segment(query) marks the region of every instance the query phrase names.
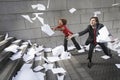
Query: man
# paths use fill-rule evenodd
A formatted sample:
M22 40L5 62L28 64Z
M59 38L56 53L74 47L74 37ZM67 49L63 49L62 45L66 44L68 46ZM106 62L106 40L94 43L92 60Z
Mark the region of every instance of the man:
M86 40L85 45L91 44L90 45L88 53L88 59L87 57L88 61L89 59L88 66L90 69L92 65L92 54L94 49L97 44L100 45L103 50L105 54L111 57L112 57L112 53L111 55L108 51L108 49L105 45L105 43L100 43L96 42L96 36L100 34L99 33L98 31L103 27L104 27L104 25L100 23L99 22L98 17L91 17L90 19L90 23L87 28L83 31L72 35L72 37L75 36L81 36L87 33L89 33L89 35L87 41Z

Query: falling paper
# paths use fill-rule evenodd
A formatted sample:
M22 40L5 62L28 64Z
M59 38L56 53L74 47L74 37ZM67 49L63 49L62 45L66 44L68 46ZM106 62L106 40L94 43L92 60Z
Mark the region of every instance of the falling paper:
M38 4L38 6L37 10L46 10L46 7L42 4Z
M103 43L101 42L107 42L111 41L110 36L109 38L109 33L105 25L104 27L102 27L99 31L99 35L97 37L97 42Z
M110 57L106 55L100 57L104 59L109 59Z
M33 22L29 16L30 15L20 15L23 17L29 21L29 22L33 23Z
M42 66L38 66L33 69L35 71L39 71L43 69L43 67Z
M66 71L62 68L53 68L52 70L53 74L61 73L65 73Z
M42 24L43 26L44 24L44 19L38 15L42 15L44 13L32 13L36 16L35 17L31 19L34 20L38 19Z
M48 0L47 8L49 8L50 2L50 0Z
M97 17L98 14L102 14L101 13L100 11L95 11L94 13L94 17Z
M120 3L114 3L116 4L112 4L112 6L116 6L120 5Z
M120 68L120 64L114 64L118 67L116 68Z
M30 6L34 9L41 10L46 10L46 7L42 4L38 4L34 5L32 5Z
M71 8L69 11L71 13L73 13L77 10L75 8Z
M41 26L41 30L50 36L51 36L55 33L54 32L50 27L48 24L44 24L46 25Z

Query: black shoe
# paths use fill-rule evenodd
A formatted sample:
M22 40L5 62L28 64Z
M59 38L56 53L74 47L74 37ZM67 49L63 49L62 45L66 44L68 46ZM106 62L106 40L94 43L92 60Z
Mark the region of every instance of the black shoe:
M112 58L112 54L107 55L111 58Z
M88 68L91 68L92 66L92 62L88 62Z

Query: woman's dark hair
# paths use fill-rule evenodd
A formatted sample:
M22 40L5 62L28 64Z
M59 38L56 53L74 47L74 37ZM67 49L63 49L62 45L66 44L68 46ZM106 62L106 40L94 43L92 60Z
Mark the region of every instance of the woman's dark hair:
M65 19L59 19L62 21L63 25L66 25L67 24L67 20Z
M93 19L95 19L98 25L99 24L99 20L98 17L91 17L90 20Z

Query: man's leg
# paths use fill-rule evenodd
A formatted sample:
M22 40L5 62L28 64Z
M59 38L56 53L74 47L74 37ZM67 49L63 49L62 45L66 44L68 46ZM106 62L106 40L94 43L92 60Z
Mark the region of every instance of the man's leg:
M88 63L88 67L91 68L92 64L92 54L94 49L96 45L92 43L91 43L89 48L88 57L89 62Z
M99 43L99 44L103 50L105 54L111 57L113 56L111 55L113 54L109 53L109 49L105 46L105 43Z

